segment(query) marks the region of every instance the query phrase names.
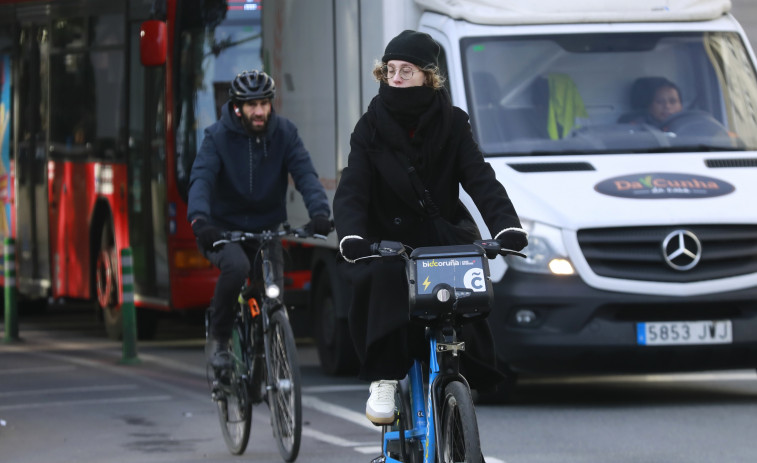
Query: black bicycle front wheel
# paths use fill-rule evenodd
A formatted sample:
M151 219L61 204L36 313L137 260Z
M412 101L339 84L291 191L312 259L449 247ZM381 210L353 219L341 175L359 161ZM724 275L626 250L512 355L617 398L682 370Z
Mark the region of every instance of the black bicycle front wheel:
M454 381L446 386L442 403L441 442L439 442L443 463L456 463L460 462L477 463L482 462L479 434L474 406L469 389L462 382Z
M272 313L266 339L269 348L268 352L269 370L272 375L269 379L268 404L271 411L273 430L282 458L288 462L292 462L297 458L301 441L302 425L301 376L294 335L283 307Z
M233 362L233 366L228 376L217 379L226 383L221 387L223 392L216 402L219 419L223 436L229 452L235 455L241 455L246 449L249 440L252 417L252 404L248 392L247 380L250 376L249 371L250 360L242 344L244 337L241 333L243 326L239 319L234 324L231 343Z

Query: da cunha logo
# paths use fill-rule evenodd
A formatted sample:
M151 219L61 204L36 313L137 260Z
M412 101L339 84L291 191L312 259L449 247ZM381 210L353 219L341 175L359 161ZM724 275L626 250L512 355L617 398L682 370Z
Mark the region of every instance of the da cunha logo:
M600 193L617 197L643 199L691 198L704 198L725 195L734 191L735 187L728 182L710 177L689 174L671 173L644 173L610 178L595 185L595 190Z

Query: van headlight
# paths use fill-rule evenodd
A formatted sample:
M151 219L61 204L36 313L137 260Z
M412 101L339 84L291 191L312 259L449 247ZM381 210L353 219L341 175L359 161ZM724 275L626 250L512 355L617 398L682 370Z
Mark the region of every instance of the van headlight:
M522 220L523 227L529 234L529 245L521 251L528 256L524 258L513 256L507 256L506 261L509 267L522 272L556 275L575 275L575 270L567 255L563 243L560 229L534 221Z

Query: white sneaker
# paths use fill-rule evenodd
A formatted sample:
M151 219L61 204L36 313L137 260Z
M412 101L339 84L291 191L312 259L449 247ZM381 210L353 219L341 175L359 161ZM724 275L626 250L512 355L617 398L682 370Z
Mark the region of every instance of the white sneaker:
M366 416L374 425L386 425L390 424L394 421L395 409L395 392L397 384L397 380L379 380L371 383L369 390L371 394L366 404Z

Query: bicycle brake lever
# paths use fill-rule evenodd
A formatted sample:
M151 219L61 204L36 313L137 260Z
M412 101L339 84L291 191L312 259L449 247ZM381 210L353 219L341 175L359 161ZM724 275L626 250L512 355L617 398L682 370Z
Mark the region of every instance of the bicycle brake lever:
M221 245L222 245L230 243L230 240L226 239L222 239L222 240L215 241L212 245L213 250Z
M499 252L502 256L512 255L524 258L527 258L527 255L523 253L516 251L508 249L502 248Z

